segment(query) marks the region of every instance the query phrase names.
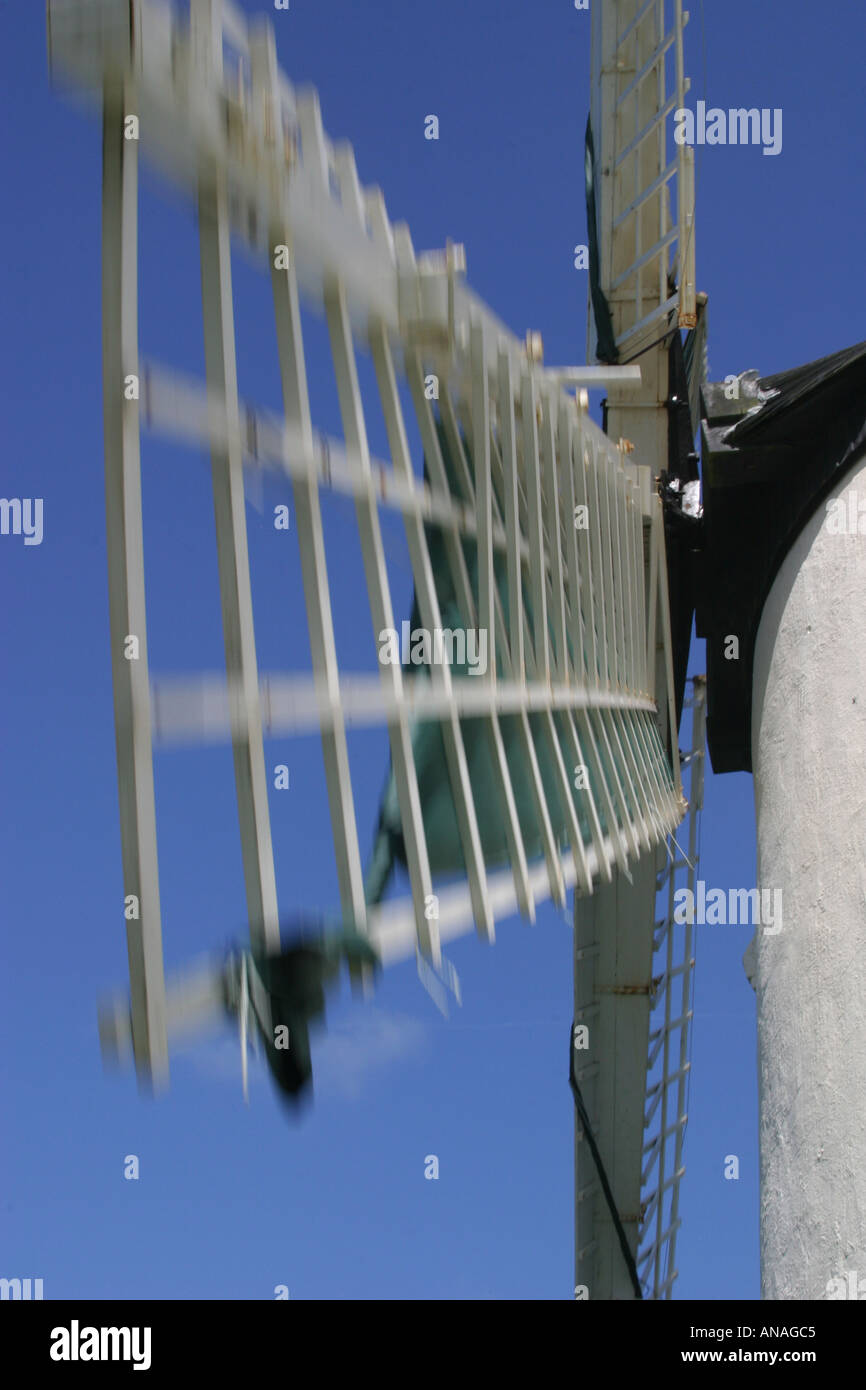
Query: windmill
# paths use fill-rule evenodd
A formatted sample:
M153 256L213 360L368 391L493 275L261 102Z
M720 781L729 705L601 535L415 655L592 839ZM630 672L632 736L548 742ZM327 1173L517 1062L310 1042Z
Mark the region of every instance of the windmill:
M101 1011L105 1051L132 1054L144 1085L163 1086L175 1037L231 1009L276 1052L273 1032L289 1016L299 1034L321 1010L324 982L344 958L363 987L373 966L414 956L448 978L442 943L472 930L492 942L497 921L575 892L575 1026L569 1040L569 1078L576 1101L577 1298L670 1297L685 1110L691 938L656 920L656 892L695 864L694 827L688 854L668 843L685 812L677 731L685 686L681 604L672 603L672 513L686 526L691 400L701 358L695 294L691 151L666 162L666 117L684 94L681 5L610 3L593 12L593 108L587 142L591 250L590 367L546 367L537 333L518 341L467 286L462 247L416 255L408 228L390 223L380 191L360 186L351 147L328 138L315 90L297 91L278 67L271 25L248 20L230 0L191 0L188 11L160 0L49 0L51 69L102 109L104 396L112 656L130 990ZM153 773L153 744L222 737L232 742L251 945L230 962L164 978ZM147 655L139 446L142 426L211 452L227 676L170 678L150 673ZM262 737L313 731L322 738L340 902L333 929L300 946L280 936ZM188 380L140 356L137 325L137 191L139 151L198 208L207 380ZM403 519L421 628L435 645L413 675L381 659L374 678L339 667L320 494L326 489L354 502L374 636L397 630L380 523L383 508ZM305 676L258 671L245 513L244 469L279 473L291 484L313 664ZM267 412L238 396L231 267L233 238L271 275L284 415ZM373 860L365 875L347 755L346 726L367 723L387 728L392 766ZM340 404L342 439L320 433L311 416L300 302L325 313ZM391 457L371 456L356 353L372 358ZM703 690L695 686L690 810L700 803ZM409 451L401 383L406 382L422 446L423 471ZM607 388L607 432L590 419L587 392ZM466 671L470 635L484 638L484 670ZM395 863L407 871L409 894L384 896ZM435 639L448 633L452 657L436 660ZM669 186L677 180L677 221L671 221ZM686 360L679 328L695 333ZM654 480L667 473L668 506Z

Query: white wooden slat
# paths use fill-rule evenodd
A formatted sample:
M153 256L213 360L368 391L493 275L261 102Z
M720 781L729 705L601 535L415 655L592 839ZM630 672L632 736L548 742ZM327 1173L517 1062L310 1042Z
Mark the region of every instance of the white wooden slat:
M494 774L498 785L509 856L515 876L516 891L522 914L530 921L535 921L535 906L530 887L525 848L495 704L491 709L491 719L485 722ZM485 523L486 509L479 506L475 482L468 464L454 406L447 388L440 396L440 409L453 463L463 492L476 514L480 564L481 537ZM511 673L508 637L497 586L494 581L490 591L494 612L494 622L499 644L495 646L488 640L488 668L492 665L497 649L507 674ZM474 411L483 394L474 376L472 411L463 410L467 431L475 441L475 448L479 447L476 433L480 436L481 427L475 424ZM476 338L474 370L476 374L484 371L483 343ZM470 616L476 613L471 592L467 586L465 593L465 610ZM490 425L489 408L481 410L487 417L486 437L489 476ZM490 510L492 514L494 500L491 489ZM470 625L479 619L471 616L467 619Z
M487 886L487 876L462 733L456 707L452 698L449 713L443 721L443 734L451 784L478 933L490 942L494 939L494 924ZM449 496L449 484L429 401L425 398L423 369L417 350L407 354L407 374L432 487L442 495ZM443 531L447 558L461 609L465 613L468 627L474 620L474 602L457 524Z
M263 143L275 148L280 131L280 88L275 39L273 28L268 24L259 22L250 26L249 46L250 68L252 91L252 119Z
M573 414L573 406L568 401L560 405L560 432L562 466L561 479L566 545L566 555L571 637L574 651L574 662L576 681L581 687L588 684L585 654L584 612L585 596L581 580L577 533L574 456L576 431L569 416Z
M565 584L560 541L559 490L556 466L556 450L555 435L557 405L551 393L545 392L542 401L541 443L542 447L542 516L547 526L548 550L547 555L550 571L551 595L549 617L553 632L553 667L559 679L567 683L570 679L565 608Z
M642 690L647 694L654 695L654 681L653 670L648 663L648 647L645 639L649 626L651 563L649 554L651 546L640 500L636 506L635 527L636 531L635 554L636 582L638 586L638 611L641 642L643 649L641 653L641 667L643 674Z
M557 905L564 905L565 884L562 871L562 853L554 836L547 799L538 762L535 739L527 710L523 708L518 715L518 725L523 755L528 766L535 807L541 831L543 851L548 870L548 879L551 897ZM533 637L525 607L523 612L525 669L523 683L538 687L536 666L532 648ZM508 681L513 680L510 664L507 668ZM503 682L498 682L498 689L502 688ZM501 650L505 649L503 642ZM547 733L544 738L547 743Z
M625 476L623 481L624 509L621 532L623 564L623 580L627 593L627 611L626 640L627 656L626 667L627 687L631 692L639 689L639 675L637 667L637 610L638 598L635 586L635 562L634 551L635 539L634 516L635 506L634 485L629 477Z
M590 848L585 845L575 805L575 795L574 780L565 764L553 711L549 709L544 711L542 725L545 735L548 751L552 758L561 801L561 807L564 812L578 878L582 891L587 894L592 892L593 876L590 854L598 856L596 862L601 873L609 878L610 874L608 853L603 841L600 855L596 845ZM588 800L592 805L591 792Z
M598 604L593 574L593 561L590 534L592 528L598 525L597 511L591 501L589 489L589 452L591 445L587 432L584 412L580 410L573 454L573 472L575 505L587 508L587 526L575 532L578 543L578 560L581 579L581 589L586 605L585 617L587 638L586 655L589 662L588 679L593 687L600 688L602 682L598 635Z
M246 16L235 0L218 0L222 11L221 18L221 24L222 30L229 42L244 56L248 53L249 45L249 33Z
M386 334L381 326L370 334L394 467L408 480L412 480L412 470L394 371ZM423 526L418 516L407 520L407 537L422 620L430 630L441 627L441 620L430 558ZM541 822L552 895L557 902L564 901L564 887L558 855L553 837L526 713L521 711L519 718L524 749L530 764L537 813ZM452 683L448 666L431 668L431 679L441 685L448 698L452 698Z
M451 394L446 385L446 390L441 391L439 400L440 416L450 454L457 471L458 495L474 509L475 491L464 448L457 416ZM477 535L477 516L475 522Z
M369 226L371 240L384 251L391 261L395 261L395 250L393 233L387 213L383 194L381 189L375 187L364 190L364 201L367 222Z
M636 692L640 680L638 664L642 659L642 651L639 647L637 615L638 597L636 592L637 584L643 580L643 556L635 553L640 534L641 521L636 503L636 489L628 477L623 478L625 506L621 536L624 542L622 554L623 562L620 582L628 595L628 654L627 663L629 690ZM627 765L634 772L631 780L647 816L651 815L648 774L639 734L632 728L634 742L624 739ZM636 571L640 564L640 576Z
M627 684L625 665L625 610L628 594L627 587L623 586L622 563L620 540L620 486L623 474L619 461L612 467L607 469L605 475L607 499L608 533L612 590L612 604L614 623L614 674L613 683L616 688L624 688Z
M314 676L320 692L317 719L321 732L335 856L343 917L363 928L366 920L363 874L352 792L327 570L318 479L311 470L293 480L293 496ZM286 227L275 228L271 242L290 246L290 263L288 270L271 269L283 401L286 423L298 430L308 451L312 453L312 429L297 282L291 245Z
M577 712L566 710L560 716L575 763L575 771L579 765L593 770L601 795L609 828L609 842L613 848L613 858L599 847L606 843L591 783L584 789L576 788L575 794L584 799L594 847L598 856L604 881L611 882L614 859L624 873L627 869L627 850L624 838L614 813L609 789L591 725L588 720L588 710Z
M331 197L329 162L326 138L323 127L318 91L311 87L298 89L296 96L296 115L301 137L301 158L304 170L309 177L314 188L318 189L322 196Z
M590 522L588 534L593 578L593 591L597 601L596 618L598 626L600 665L600 683L609 689L611 682L611 658L608 610L609 606L608 585L606 581L603 553L603 522L600 491L598 485L599 459L604 457L604 444L591 438L589 442L588 461L586 476L588 505L590 510Z
M643 630L646 634L646 657L647 691L656 697L656 653L659 571L664 559L660 546L660 536L657 528L651 524L649 530L649 576L646 592L645 622Z
M640 714L634 721L634 731L638 749L643 755L644 783L651 791L649 797L652 819L660 831L670 831L674 826L679 817L671 818L673 799L669 788L662 782L657 764L657 732L653 738L653 729L654 717L650 714Z
M509 590L509 680L524 681L525 669L523 635L525 618L520 558L520 494L518 472L516 425L514 421L514 393L512 361L507 353L499 353L499 419L503 453L502 486L505 497L506 534L509 539L507 554L507 583ZM550 880L550 893L557 903L563 901L562 871L550 820L529 721L524 711L520 718L521 744L530 774L530 779Z
M596 721L610 756L616 781L618 801L623 808L627 835L630 840L635 858L639 857L642 851L635 826L639 803L631 767L632 757L628 740L621 737L619 720L610 717L607 711L598 710L596 714ZM642 848L649 850L652 846L648 840Z
M637 722L631 718L626 721L612 720L608 719L605 711L600 711L601 717L607 720L608 726L615 736L627 780L631 790L632 802L636 814L642 814L648 824L652 824L655 809L648 792L648 775L642 753L642 746L635 728ZM654 837L645 840L645 846L647 850L656 842Z
M240 445L247 465L278 470L291 479L306 479L311 472L320 485L355 499L364 493L367 485L350 466L343 441L313 430L305 437L291 422L281 421L270 411L254 409L242 401L240 412L246 427L241 430ZM228 434L224 405L217 398L209 402L205 390L179 374L170 374L163 368L145 364L142 371L142 415L145 425L172 438L209 447L226 444ZM411 487L383 460L370 458L381 505L403 512L420 513L426 520L457 529L464 537L477 537L476 510L417 480ZM507 542L505 528L494 523L492 537L495 551L505 551ZM522 562L528 561L528 542L520 540ZM249 446L255 440L255 451Z
M492 511L494 526L498 523L505 526L506 504L506 491L505 470L498 431L499 426L498 415L498 401L495 394L491 400L490 423L490 445L492 492Z
M624 501L624 471L618 464L607 472L608 518L611 566L611 580L613 596L616 668L615 673L615 686L621 689L627 685L625 632L627 619L628 589L625 579L620 524ZM632 757L631 748L627 738L621 738L619 722L600 711L598 721L604 733L623 792L628 794L626 800L637 814L638 796L632 771ZM630 835L636 856L640 855L640 847L635 830L631 828ZM652 846L647 842L643 847L648 851Z
M666 695L668 707L668 730L672 755L675 794L678 801L682 801L682 783L679 756L673 663L673 653L670 616L670 604L668 588L667 566L664 562L664 524L661 498L656 495L653 500L653 525L658 534L659 552L662 558L659 570L659 606L662 624Z
M344 288L335 281L326 293L326 312L347 449L359 472L371 483L366 495L358 499L356 512L375 639L381 631L394 629L393 610L376 498L373 489L365 421ZM380 665L380 677L397 704L397 717L389 721L389 737L410 880L418 909L417 924L420 950L438 967L442 962L436 920L426 918L425 905L433 891L411 737L403 691L403 676L399 664Z
M531 376L528 370L521 377L521 398L524 417L524 464L528 488L527 509L528 523L538 534L538 550L531 552L531 584L542 596L534 604L534 612L543 614L543 629L532 631L524 609L524 619L529 640L524 649L530 684L537 683L538 663L534 649L537 641L540 659L549 680L550 663L546 618L546 599L543 578L544 556L542 546L541 475L536 428L535 407ZM558 798L564 813L578 879L582 892L592 892L592 872L575 807L573 788L563 758L555 724L549 706L541 723L542 735L552 760L558 789ZM528 757L542 832L552 898L559 903L565 888L560 851L553 836L528 716L524 710L521 715L521 731L525 752Z
M478 624L488 632L488 679L496 681L496 667L494 595L495 583L492 538L492 489L490 451L490 413L483 325L474 324L471 330L473 457L475 498L478 520Z
M453 706L460 718L483 718L495 713L501 716L539 713L545 709L581 711L587 708L653 712L656 705L646 697L579 689L576 685L545 684L533 678L521 683L501 680L492 687L473 678L454 683L446 690L442 682L405 682L401 698L413 720L442 720ZM268 737L314 731L337 723L358 728L387 722L398 714L398 702L384 689L379 676L349 675L340 678L338 700L328 697L324 681L315 675L281 675L273 673L259 677L263 724ZM165 746L174 743L219 742L230 736L239 717L232 710L225 676L161 677L151 680L153 739Z
M625 838L631 835L627 817L623 814L623 824L626 828L624 836L617 823L603 766L598 751L592 725L586 710L573 719L569 711L562 718L577 764L587 764L581 746L581 737L593 763L610 825L617 861L622 870L627 868L627 853ZM572 473L573 441L573 412L561 404L558 414L558 451L565 498L571 500L566 476ZM610 870L599 848L604 838L593 793L588 787L582 794L586 800L594 843L601 862L605 865L605 878ZM557 539L555 550L559 557L558 565L555 556L551 572L562 586L563 613L565 588L562 571L560 542L561 532L559 517L557 482L554 506L549 513L550 526ZM569 657L567 642L563 646L567 679L577 680L580 667L575 634L579 633L580 621L574 622L579 608L579 602L571 616L572 622L573 656Z
M623 684L624 656L624 633L623 610L627 592L622 581L619 545L617 497L614 487L619 469L617 464L604 471L600 479L603 542L603 553L607 561L604 578L611 595L612 677L613 688L621 688ZM629 765L630 759L628 745L620 740L618 723L600 710L595 722L610 758L618 801L626 818L629 814L625 790L629 788L632 806L636 812L637 800ZM628 832L636 858L640 856L640 847L634 829L629 827Z
M646 662L647 650L644 638L647 629L646 614L648 574L644 556L644 526L641 506L639 485L635 482L633 495L632 532L632 564L634 573L635 609L636 630L635 635L635 660L637 689L646 694L650 692Z
M481 856L480 845L461 729L453 699L453 686L448 665L433 665L430 672L432 685L441 687L447 706L443 720L442 731L462 842L470 845L469 865L473 850L477 862ZM372 331L371 340L391 452L395 467L408 481L412 479L412 469L392 359L384 329L380 326ZM422 621L429 630L441 628L441 617L433 572L423 524L419 515L406 515L407 538ZM478 873L475 892L476 904L485 902L486 886Z
M451 499L450 486L430 403L425 397L423 370L417 352L407 353L407 378L414 405L432 491L443 499ZM461 612L466 615L467 625L475 625L475 603L460 534L466 530L460 524L461 513L455 507L453 525L443 527L443 537L450 574ZM478 520L473 498L468 501L465 514L473 514L476 537Z
M471 479L459 433L452 428L448 431L456 453L455 462L459 475L470 480L463 485L473 489L478 526L479 607L477 620L484 628L488 622L488 675L491 685L496 683L495 665L497 648L492 635L499 628L505 637L504 622L495 581L491 527L493 503L490 454L490 417L486 359L482 334L479 329L472 337L472 416L470 422L476 478ZM523 915L530 921L535 921L535 905L530 886L525 848L498 718L494 709L485 724L494 774L498 787L509 857L515 877L516 895ZM502 654L505 662L509 662L507 640ZM489 570L489 589L482 581ZM516 532L511 538L511 545L517 545Z
M485 721L495 777L498 784L501 801L500 808L506 835L509 857L514 874L518 904L522 915L531 922L535 922L535 900L530 884L527 859L498 716L494 714Z
M223 0L190 0L190 38L192 61L200 81L215 83L222 79L223 69Z
M596 733L588 711L582 711L575 720L567 716L565 726L579 763L586 761L581 750L581 736L596 773L620 870L627 871L627 839L633 838L621 791L616 782L616 767L612 768L616 792L621 802L622 824L626 829L621 829L616 815L610 790L597 744ZM572 412L562 409L559 419L560 430L559 449L563 476L572 471L574 437ZM588 804L594 839L597 850L603 835L594 800L590 795ZM560 533L557 516L555 512L552 521L557 537ZM568 498L570 491L566 482L565 492ZM592 512L590 512L590 529L592 529Z
M139 401L125 399L125 378L138 374L138 277L137 272L138 142L124 140L124 115L137 107L136 88L130 81L120 92L106 91L103 114L102 272L103 386L106 512L110 631L123 877L121 898L136 897L139 915L126 921L131 1001L131 1028L136 1065L141 1082L159 1088L168 1081L168 1054L151 728L141 498ZM130 634L138 639L138 659L128 659L126 644Z
M552 900L560 907L565 904L565 886L561 862L562 856L555 840L529 718L525 710L518 715L518 725L523 754L529 769L531 787L542 836L543 851L548 873L549 888Z
M250 937L260 949L279 949L280 934L263 743L249 563L242 454L238 442L240 430L232 293L229 218L224 177L217 175L215 180L201 185L198 202L206 376L209 390L225 402L228 427L227 446L211 448L218 566L227 670L230 686L236 690L241 704L233 733L233 753Z

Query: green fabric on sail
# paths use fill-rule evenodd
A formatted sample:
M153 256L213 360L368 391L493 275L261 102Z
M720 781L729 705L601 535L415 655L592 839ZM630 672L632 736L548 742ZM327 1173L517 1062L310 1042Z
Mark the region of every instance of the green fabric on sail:
M431 871L434 875L465 876L466 867L440 721L421 720L413 722L411 736ZM462 716L460 721L484 858L489 868L507 864L510 860L502 799L491 750L489 720ZM543 835L518 716L502 714L499 720L519 824L529 862L543 854ZM365 889L369 904L381 902L396 863L407 864L395 778L391 770L383 796L373 850L368 866ZM570 846L567 810L546 727L546 715L529 714L529 724L555 840L565 853ZM452 581L442 527L427 522L425 529L443 629L465 632L468 625ZM554 722L584 845L592 843L584 789L575 787L575 761L571 740L566 736L562 712L554 712ZM583 732L579 727L580 747L604 836L609 833L597 772ZM509 618L506 556L501 549L494 553L494 572L507 630ZM478 546L472 537L461 541L476 610L478 603ZM452 496L461 496L456 473L442 426L436 426ZM589 714L607 783L613 789L613 774L600 732L598 712ZM470 674L469 660L449 666L454 684L484 679ZM402 668L405 680L430 680L429 666L408 664ZM637 735L625 719L617 719L620 737L634 746ZM421 627L421 616L416 592L410 626L413 633ZM670 780L660 742L655 756L666 782ZM628 814L634 818L639 812L627 797ZM530 631L534 630L532 612L526 603ZM468 442L462 443L472 468ZM497 675L505 676L497 656ZM591 661L585 647L585 670Z
M601 287L596 191L596 167L593 132L590 118L588 118L585 135L585 192L588 238L590 295L596 330L596 357L599 363L615 364L619 362L619 353L615 338L609 305Z

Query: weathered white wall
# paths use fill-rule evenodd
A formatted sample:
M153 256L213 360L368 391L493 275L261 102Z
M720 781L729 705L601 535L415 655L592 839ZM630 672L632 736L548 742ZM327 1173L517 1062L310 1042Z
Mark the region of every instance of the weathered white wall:
M866 514L863 534L830 535L823 505L797 540L779 572L761 618L754 661L752 743L757 822L759 887L782 890L783 926L776 936L758 927L753 945L758 1014L761 1196L762 1296L767 1299L827 1299L828 1282L856 1271L866 1298ZM847 500L853 490L866 513L866 461L853 470L832 495Z

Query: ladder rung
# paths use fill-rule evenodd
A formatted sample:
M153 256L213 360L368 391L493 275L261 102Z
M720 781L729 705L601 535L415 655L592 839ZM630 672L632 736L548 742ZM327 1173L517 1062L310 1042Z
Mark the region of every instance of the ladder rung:
M658 0L645 0L645 2L639 10L635 17L623 32L618 41L618 48L621 48L632 33L646 16L653 6L658 4Z
M667 233L656 241L638 260L634 262L611 283L610 290L611 294L615 293L617 288L646 265L650 261L657 256L677 238L677 227L672 227Z
M613 222L613 230L615 231L634 213L677 172L677 161L673 160L652 182Z
M655 114L644 128L628 145L614 164L614 170L618 169L643 143L648 136L663 122L675 107L677 102L677 97L675 93L668 100L662 108Z
M619 347L630 338L651 325L660 318L668 315L679 304L679 296L677 292L665 302L652 311L637 323L629 327L616 339L617 347Z
M671 31L662 42L628 85L616 102L616 109L620 108L628 99L636 88L675 42L675 33Z

